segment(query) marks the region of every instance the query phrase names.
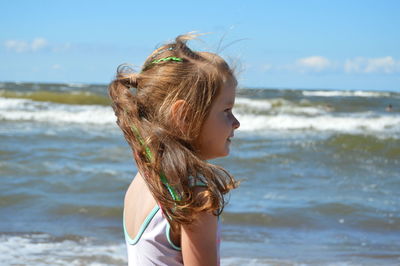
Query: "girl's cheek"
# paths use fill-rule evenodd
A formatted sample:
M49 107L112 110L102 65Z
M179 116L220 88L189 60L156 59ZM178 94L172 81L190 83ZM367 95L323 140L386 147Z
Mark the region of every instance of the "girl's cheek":
M233 123L236 121L235 115L234 117L233 113L230 113L229 116L229 120L232 124Z

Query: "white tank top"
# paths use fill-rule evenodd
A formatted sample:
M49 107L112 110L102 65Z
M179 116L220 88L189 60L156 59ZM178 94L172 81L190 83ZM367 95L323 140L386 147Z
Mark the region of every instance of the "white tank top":
M125 238L127 246L128 258L128 266L134 266L161 265L175 266L176 265L183 265L183 262L181 248L174 245L170 238L170 226L162 211L157 204L148 215L143 223L134 239L131 238L127 232L125 222L125 213L124 211L123 223ZM220 249L221 233L219 217L218 216L217 233L217 248L218 266L220 263ZM192 186L206 186L203 182L199 181L195 182L192 178Z
M179 265L183 265L181 249L173 244L170 238L170 226L167 220L163 215L162 211L157 204L148 215L139 230L139 231L134 239L131 238L127 232L125 224L125 216L123 219L123 223L128 255L128 262L129 266L165 265L172 266Z
M170 226L167 220L163 215L162 211L157 204L148 215L139 230L139 231L134 239L131 238L127 232L125 222L125 216L123 219L123 224L128 256L128 266L134 266L161 265L175 266L176 265L183 265L183 262L181 248L174 245L170 238ZM220 241L221 237L220 222L218 218L217 237L217 246L218 266L220 262Z

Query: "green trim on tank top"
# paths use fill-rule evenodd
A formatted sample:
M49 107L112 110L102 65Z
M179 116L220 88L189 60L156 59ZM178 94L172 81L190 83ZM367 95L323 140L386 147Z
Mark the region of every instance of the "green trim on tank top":
M170 237L170 225L168 221L167 222L167 226L165 234L166 234L167 239L169 243L172 247L173 248L178 251L181 251L182 250L181 247L176 246L172 241Z
M127 240L129 244L134 245L137 243L143 234L147 227L150 222L160 208L158 205L156 205L147 216L144 221L140 227L139 231L136 235L134 239L131 238L128 233L126 228L125 219L125 211L123 214L123 223L124 233Z
M134 239L131 238L128 233L126 228L125 219L125 213L124 211L123 218L123 223L124 233L128 243L131 245L135 245L140 239L147 227L150 222L154 217L156 213L160 210L160 208L157 204L148 215L147 215L138 232ZM182 249L174 244L171 239L170 236L170 225L167 220L167 227L165 232L167 240L173 249L178 250L176 251L181 251Z
M132 239L128 233L126 228L125 217L125 210L123 213L123 222L124 234L129 244L134 245L138 242L146 229L148 225L155 215L160 208L158 204L156 204L156 205L146 217L134 239ZM168 221L167 222L167 226L165 234L168 241L172 248L176 250L181 251L181 248L175 245L172 241L170 237L170 225ZM206 187L207 185L203 182L199 180L196 180L196 183L191 185L193 187L197 186L202 187ZM190 177L191 182L193 182L193 177Z

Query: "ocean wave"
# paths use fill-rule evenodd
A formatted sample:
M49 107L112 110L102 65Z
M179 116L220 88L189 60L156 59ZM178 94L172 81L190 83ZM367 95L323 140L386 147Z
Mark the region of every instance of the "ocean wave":
M236 115L241 123L240 130L245 131L292 130L313 131L331 131L352 133L367 132L383 132L400 133L400 117L398 116L380 115L372 116L368 113L361 113L357 114L336 116L330 114L313 116L313 117L294 115L283 114L273 115L263 115L241 114L240 113Z
M329 91L309 91L305 90L307 91L302 91L302 94L305 96L329 97L388 97L392 96L392 93L388 92L383 92L363 91L333 91L335 90Z
M349 113L335 113L324 111L322 107L296 106L282 105L277 112L258 113L254 113L251 108L257 108L266 110L274 105L268 102L240 99L239 102L242 106L233 111L241 123L240 131L248 132L277 131L331 131L347 133L358 133L363 132L396 134L400 133L400 116L393 115L392 113L375 113L371 112ZM0 97L0 120L13 121L34 121L52 123L67 123L105 125L115 125L116 118L111 107L96 105L78 105L60 104L49 102L39 102L27 99L12 99Z
M235 107L238 111L247 113L264 114L280 114L284 113L289 114L300 114L311 115L324 114L330 111L333 108L322 105L316 104L312 105L309 102L305 101L297 103L282 98L264 99L260 100L240 97L238 97L235 103Z
M400 158L400 139L392 138L387 138L383 139L372 136L365 136L346 134L339 134L331 137L325 141L325 145L329 147L334 148L336 153L344 153L348 154L354 152L358 154L358 156L364 155L369 156L372 154L381 156L385 158L394 158L392 159Z
M100 218L120 218L122 215L122 207L111 207L98 205L96 206L83 205L65 204L60 204L50 211L53 214L57 215L57 217L72 215L81 215L85 216L99 219Z
M284 259L264 258L248 258L234 257L230 257L228 258L222 258L221 261L221 265L224 266L240 266L244 265L249 266L277 266L275 265L284 266L306 266L311 264L301 263L297 262L299 261L292 261L288 259ZM350 264L340 264L340 266L353 266Z
M57 237L42 233L29 233L31 234L11 235L0 235L0 261L9 263L11 265L94 265L127 265L126 248L124 243L98 243L92 239L84 237L67 235L62 237Z
M35 265L39 266L52 265L69 265L76 266L85 265L89 266L124 265L128 264L125 244L123 241L117 242L109 242L99 241L95 239L76 235L53 236L45 233L24 233L22 234L6 234L0 235L0 241L3 243L0 246L0 261L8 263L4 265ZM232 266L247 265L251 266L264 265L280 265L284 266L307 265L316 265L309 259L301 259L297 257L295 260L283 258L276 258L262 254L257 257L246 257L246 251L242 254L235 254L235 256L222 256L221 261L221 266ZM350 266L359 264L345 263L332 263L322 264L332 266ZM231 249L228 253L232 253Z
M238 97L235 101L235 106L239 107L245 107L249 109L252 109L264 111L272 109L273 103L270 102L272 101L264 100L258 100L246 98Z
M45 102L60 103L64 104L81 105L110 105L110 101L107 97L90 92L84 91L69 90L68 91L69 87L65 88L66 91L59 92L51 91L45 91L41 90L32 92L33 91L25 92L14 91L4 90L0 90L0 97L15 99L29 99L34 101Z
M275 227L283 227L294 228L299 227L316 228L317 226L313 220L308 217L304 214L300 214L294 211L287 215L283 214L279 215L272 215L264 213L254 212L245 212L247 213L239 212L224 212L222 216L222 221L227 224L235 225L256 226L260 226L272 228ZM294 221L291 217L297 217Z
M37 195L28 194L24 193L20 193L18 194L12 194L4 195L0 195L0 207L6 207L18 205L26 203L30 203L38 197ZM1 170L1 166L0 164L0 168Z
M112 110L110 107L95 105L77 105L59 104L48 102L40 102L24 99L9 99L0 97L0 120L21 121L34 121L45 122L68 123L91 124L106 124L115 123L116 119Z
M389 216L376 213L376 208L365 205L335 202L329 203L316 203L303 207L283 207L271 208L268 212L224 212L222 215L222 220L225 224L243 226L254 226L272 228L294 228L323 229L327 227L346 226L368 231L388 231L393 230L395 231L400 229L400 218L393 213Z

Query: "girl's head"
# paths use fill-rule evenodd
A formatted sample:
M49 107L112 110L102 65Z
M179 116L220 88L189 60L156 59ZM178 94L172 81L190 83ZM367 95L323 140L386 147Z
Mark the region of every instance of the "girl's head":
M154 196L169 215L180 223L189 221L182 216L196 206L201 209L215 210L223 208L223 195L236 185L232 177L221 168L207 163L205 160L228 155L231 138L235 129L239 127L239 123L231 112L234 102L235 90L237 83L232 70L224 60L216 54L205 52L195 52L187 47L186 41L194 37L193 35L177 36L175 42L164 45L153 52L145 62L140 73L136 73L125 65L119 66L116 79L108 86L118 124L123 131L126 139L133 149L138 167L149 186ZM193 198L189 177L200 179L207 184L208 190L214 197L199 204L199 200ZM161 171L168 178L168 182L182 195L182 201L178 203L171 200L159 177ZM152 157L150 161L146 157L146 148L151 151ZM168 210L174 205L174 212Z
M140 73L126 72L127 66L120 67L117 74L117 79L114 85L120 84L125 92L115 91L111 90L111 96L121 96L121 94L130 94L129 88L135 88L135 105L127 105L133 108L132 112L139 115L138 119L148 124L149 127L155 126L180 140L193 151L197 151L197 142L201 136L201 129L210 112L212 105L225 87L233 90L233 102L236 80L232 71L224 60L215 54L204 52L193 52L186 45L186 40L193 36L185 35L177 37L175 42L163 46L153 52L145 62ZM132 120L130 112L126 120ZM126 97L127 101L132 101L132 97Z

